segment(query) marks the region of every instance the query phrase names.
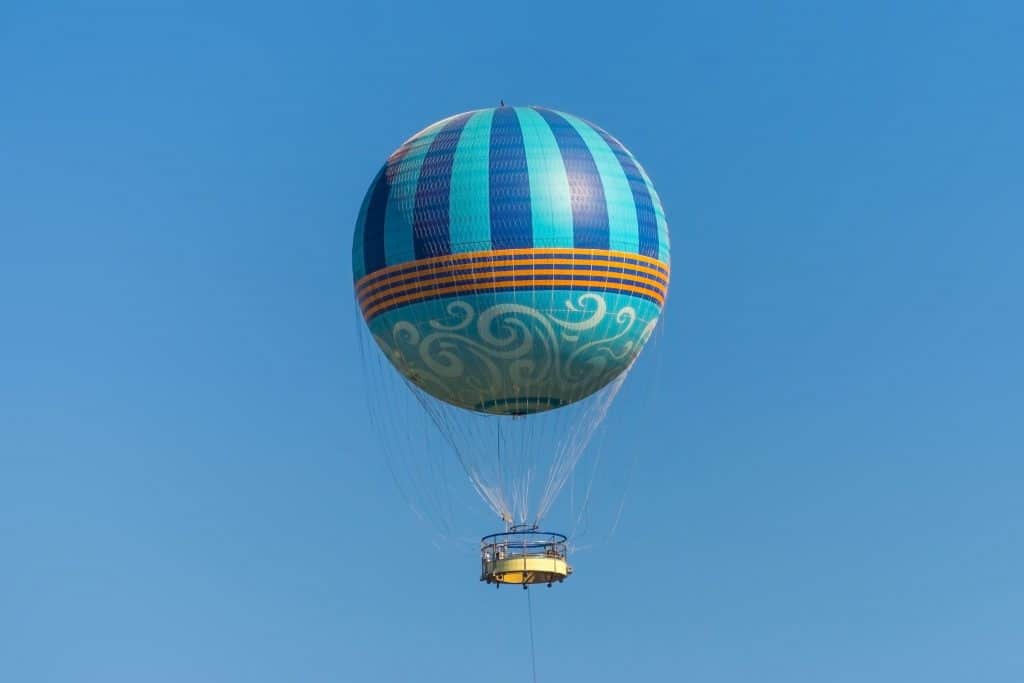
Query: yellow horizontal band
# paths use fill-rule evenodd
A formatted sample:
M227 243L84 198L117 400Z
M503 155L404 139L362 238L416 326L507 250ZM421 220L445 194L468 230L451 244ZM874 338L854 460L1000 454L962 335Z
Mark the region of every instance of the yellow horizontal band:
M362 308L368 308L384 298L412 291L428 293L437 292L440 287L457 284L479 284L491 287L502 282L495 282L495 277L512 278L503 282L522 285L536 281L539 277L565 279L583 284L592 282L585 278L594 277L608 277L628 284L645 285L663 296L667 287L665 283L640 275L596 269L573 271L562 269L536 269L528 266L517 272L507 271L492 273L450 274L444 271L426 279L420 274L421 279L390 287L384 287L359 295ZM620 283L612 282L607 284L616 285Z
M450 273L478 269L510 267L521 267L523 271L530 271L539 266L547 266L568 265L581 268L588 267L597 272L611 267L624 269L648 275L659 280L659 285L664 285L669 277L657 270L643 266L624 263L616 261L568 258L539 258L531 261L517 260L505 258L497 258L493 261L452 264L435 264L434 268L425 268L381 279L373 282L365 282L365 277L356 288L358 297L364 296L367 290L371 289L376 292L400 283L412 280L424 280L425 273L431 276L435 273Z
M656 274L668 279L670 270L666 264L654 258L634 253L613 250L568 248L522 248L518 249L490 250L450 254L399 263L375 271L360 278L356 284L356 290L360 291L378 280L392 276L399 277L416 277L417 273L427 270L432 266L443 265L447 270L466 269L491 265L513 265L524 262L510 257L531 255L540 259L546 257L557 260L557 255L574 254L573 258L561 258L557 262L582 263L581 259L595 260L599 263L640 270L651 269ZM638 263L626 263L618 259L627 259ZM415 269L407 273L399 273L410 268Z
M638 294L651 298L660 304L664 304L664 294L651 291L650 289L629 284L610 282L587 282L572 278L558 279L524 279L515 281L460 284L415 292L370 305L362 306L364 317L368 320L384 309L451 294L468 294L504 290L527 289L531 286L558 287L591 286L595 288L609 289L625 293Z

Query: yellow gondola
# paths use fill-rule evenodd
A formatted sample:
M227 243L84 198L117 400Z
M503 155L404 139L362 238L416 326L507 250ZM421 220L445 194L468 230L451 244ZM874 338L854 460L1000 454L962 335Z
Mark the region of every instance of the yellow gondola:
M538 531L536 526L521 525L510 527L506 532L489 535L481 539L481 581L498 585L503 583L521 585L525 588L530 584L546 583L549 587L555 582L563 582L573 571L567 560L567 537L562 534Z

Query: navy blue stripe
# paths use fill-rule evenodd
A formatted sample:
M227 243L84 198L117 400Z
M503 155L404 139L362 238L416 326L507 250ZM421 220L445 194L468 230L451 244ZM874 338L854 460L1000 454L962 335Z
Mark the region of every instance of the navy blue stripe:
M491 245L493 249L529 248L533 246L533 230L530 187L522 129L513 107L500 107L494 111L490 133L489 188Z
M368 274L385 267L385 248L384 233L385 211L388 200L390 187L386 172L389 165L385 164L380 170L373 182L370 201L365 215L363 227L363 246L364 270Z
M536 111L545 119L554 134L565 166L570 188L573 223L574 246L578 248L609 248L610 232L607 205L600 173L590 151L581 135L566 119L551 110L535 107Z
M653 295L623 290L619 288L591 284L581 290L587 291L615 293L629 296L649 301L660 307L663 303ZM407 305L417 304L441 299L465 296L468 292L452 292L427 296L412 302L405 302L378 310L372 316L367 318L368 322L380 315ZM511 288L494 288L494 292L539 291L574 291L580 288L564 285L533 285L521 289ZM488 293L488 289L472 293Z
M612 149L620 164L628 180L633 196L634 204L636 208L639 233L639 242L638 253L647 256L657 258L659 253L659 240L657 220L653 201L648 187L638 166L627 150L613 137L598 127L588 123L599 134Z
M359 289L363 289L380 279L403 275L416 272L424 272L435 273L438 269L457 264L485 264L499 259L517 262L521 261L530 263L539 259L577 258L589 260L605 261L612 263L647 267L661 272L668 278L668 268L662 263L654 263L611 254L589 254L583 255L572 252L535 253L515 255L504 255L499 251L494 251L492 255L469 258L453 258L450 262L423 264L412 263L407 267L389 271L372 277L366 276L356 284Z
M517 274L521 278L533 278L536 268L556 271L555 275L543 277L561 277L570 276L580 279L606 274L610 276L617 274L640 278L651 285L660 285L662 289L667 289L668 282L666 278L627 268L613 267L575 267L571 265L546 265L536 266L532 269L525 269L521 266L509 265L511 266L481 267L456 271L437 271L422 279L405 279L376 288L366 288L357 292L358 299L362 301L395 288L402 288L414 285L421 289L431 288L437 280L468 276L495 275L509 273Z
M373 301L372 307L397 298L450 287L456 287L465 292L488 291L488 285L499 284L521 283L525 291L533 288L531 275L517 275L496 277L484 280L450 283L426 283L415 291L402 291L385 295ZM660 287L653 283L640 283L630 279L596 276L584 276L573 274L571 278L574 284L559 285L568 289L576 289L575 283L588 284L594 283L601 284L622 284L638 288L664 296L666 291L666 287ZM541 279L559 278L559 276L546 276Z
M425 155L421 166L416 189L412 226L415 257L419 259L451 253L449 213L451 175L455 151L464 126L473 113L467 113L455 118L444 126L435 137Z
M386 212L392 181L401 163L410 152L415 140L410 140L392 154L383 166L374 181L372 195L363 226L364 269L367 275L386 267L385 228Z

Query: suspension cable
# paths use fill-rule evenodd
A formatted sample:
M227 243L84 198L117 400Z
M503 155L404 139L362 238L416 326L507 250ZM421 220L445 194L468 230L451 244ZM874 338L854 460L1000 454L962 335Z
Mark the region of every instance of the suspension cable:
M537 683L535 646L534 637L533 620L531 590L525 590L527 595L528 609L529 629L531 652L531 657L532 677L533 683Z

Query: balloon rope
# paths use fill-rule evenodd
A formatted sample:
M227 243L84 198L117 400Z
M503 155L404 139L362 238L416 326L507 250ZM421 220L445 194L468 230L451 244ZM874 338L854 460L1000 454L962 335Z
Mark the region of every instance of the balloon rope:
M533 622L531 591L526 590L528 606L529 632L530 637L531 655L532 679L534 683L537 681L535 648Z

